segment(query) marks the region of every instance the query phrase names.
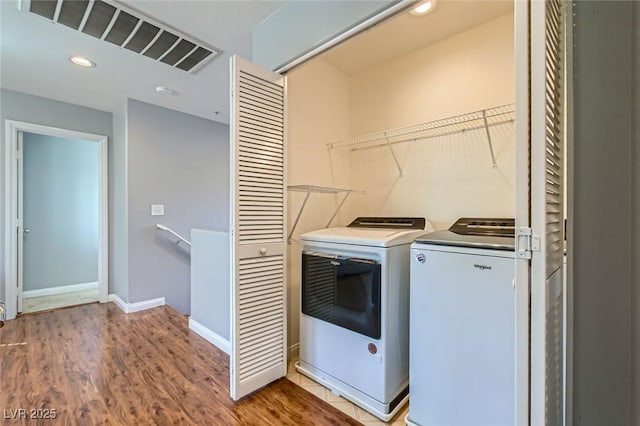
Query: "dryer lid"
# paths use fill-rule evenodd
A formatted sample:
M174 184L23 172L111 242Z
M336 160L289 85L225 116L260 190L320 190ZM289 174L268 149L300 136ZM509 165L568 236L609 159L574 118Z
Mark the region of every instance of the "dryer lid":
M389 247L412 243L416 237L428 230L433 230L431 224L423 218L381 218L361 217L353 221L349 226L330 228L309 232L302 235L301 239L306 242L320 242L346 244L379 247Z
M391 229L401 229L408 230L415 229L424 230L426 221L425 218L403 217L358 217L347 226L353 228Z

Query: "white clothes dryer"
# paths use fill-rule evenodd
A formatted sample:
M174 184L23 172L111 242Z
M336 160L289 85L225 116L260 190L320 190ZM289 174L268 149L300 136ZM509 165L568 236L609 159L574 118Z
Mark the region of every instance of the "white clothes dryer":
M360 217L346 227L330 228L303 234L300 334L300 361L296 366L297 370L385 421L391 419L408 400L409 370L409 269L410 245L417 236L433 228L424 218L400 218Z

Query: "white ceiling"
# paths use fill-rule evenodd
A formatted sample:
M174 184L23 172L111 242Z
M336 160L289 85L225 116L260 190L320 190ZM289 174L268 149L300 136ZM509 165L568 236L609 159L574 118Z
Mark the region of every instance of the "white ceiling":
M234 53L247 58L251 58L251 31L284 3L284 1L150 0L131 0L118 2L224 51L195 74L189 74L59 24L54 24L32 13L18 11L18 0L0 0L0 87L107 111L118 111L126 98L132 98L225 123L229 123L229 57ZM439 0L436 9L426 16L418 17L404 13L369 30L323 54L324 60L351 75L513 11L512 1L475 1ZM98 64L95 69L82 69L69 63L68 57L73 54L87 55ZM168 87L176 92L175 97L155 93L156 85Z
M189 74L59 24L54 24L34 14L20 11L16 0L1 0L0 4L1 22L0 52L1 56L0 83L5 88L107 111L116 111L123 105L126 98L132 98L210 119L229 123L229 58L233 53L251 59L251 30L282 5L285 1L166 1L132 0L120 2L217 48L222 49L223 53L211 61L195 74ZM86 55L98 64L94 69L82 69L69 63L68 57L74 54ZM175 97L155 93L155 86L166 86L176 91Z
M513 12L513 1L497 1L479 0L471 1L449 0L439 0L433 10L425 16L415 16L406 12L382 23L326 52L322 57L327 62L349 75L354 75L366 69L389 61L395 58L442 40L496 18Z

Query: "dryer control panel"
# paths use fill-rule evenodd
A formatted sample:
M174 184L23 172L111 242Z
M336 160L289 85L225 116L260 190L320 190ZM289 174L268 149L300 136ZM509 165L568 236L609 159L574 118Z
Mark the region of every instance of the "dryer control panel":
M425 229L426 222L425 218L397 217L358 217L348 225L348 227L359 228L397 229L417 229L421 230Z
M504 237L514 237L515 233L515 220L512 218L459 218L449 229L449 231L461 235L483 236Z

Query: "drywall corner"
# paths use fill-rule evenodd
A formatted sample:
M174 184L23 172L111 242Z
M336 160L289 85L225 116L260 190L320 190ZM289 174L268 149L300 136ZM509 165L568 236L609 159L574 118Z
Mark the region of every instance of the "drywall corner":
M109 179L110 197L109 201L110 207L110 235L109 294L116 294L125 304L129 301L128 244L128 200L127 196L128 174L128 163L127 146L128 142L127 127L127 105L124 101L113 114L113 139L109 145Z
M574 242L573 246L574 294L573 423L580 426L621 425L637 424L632 420L633 330L633 288L635 261L632 257L633 239L631 230L638 219L632 216L634 205L631 199L633 173L633 89L636 79L633 73L633 2L595 1L577 1L574 7L574 189Z

